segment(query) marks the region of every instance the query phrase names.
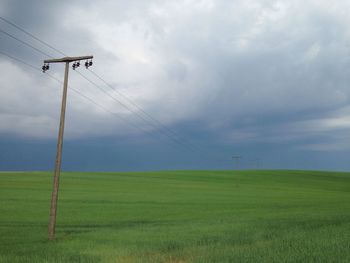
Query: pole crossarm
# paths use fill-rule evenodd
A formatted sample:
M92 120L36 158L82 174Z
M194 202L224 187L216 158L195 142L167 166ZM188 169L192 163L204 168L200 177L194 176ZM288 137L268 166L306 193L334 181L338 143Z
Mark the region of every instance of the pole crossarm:
M80 56L76 57L65 57L57 59L50 59L44 60L44 63L53 63L72 62L76 61L92 59L94 57L92 56Z

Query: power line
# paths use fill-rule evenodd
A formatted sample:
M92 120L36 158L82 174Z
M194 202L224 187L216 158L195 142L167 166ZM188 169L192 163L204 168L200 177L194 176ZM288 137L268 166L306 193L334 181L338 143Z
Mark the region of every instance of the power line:
M22 60L12 56L0 50L0 53L5 56L11 59L26 65L27 66L40 71L40 69L39 68L32 65Z
M85 95L85 94L74 88L70 86L69 85L69 89L92 103L106 112L112 115L113 115L123 121L131 127L141 130L154 137L154 133L152 133L148 130L138 126L138 125L132 122L127 118L115 112L111 111L105 107L98 103L90 97ZM1 54L7 57L25 65L35 70L40 72L42 71L40 68L30 64L21 59L17 58L2 51L0 51L0 55ZM49 73L46 72L45 75L46 75L58 82L58 83L63 84L63 82L54 76Z
M90 80L82 74L81 73L77 71L81 76L89 81L97 87L104 91L104 93L111 97L112 98L117 101L124 107L133 113L135 113L128 107L124 104L119 101L114 97L112 96L107 92L98 86L97 84ZM36 50L38 50L38 49L23 41L17 38L13 37L16 40L22 42L20 43L24 43L28 46ZM150 134L153 135L153 134L146 129L141 128L136 125L133 123L132 122L132 126L136 127L137 129L141 129ZM119 118L121 118L130 123L130 121L127 121L127 119L123 117L118 114ZM172 138L168 136L166 137L168 137L176 143L181 144ZM145 120L142 116L140 117L144 120ZM115 113L109 112L111 113L115 115ZM17 59L17 61L21 61L19 60ZM45 54L44 52L41 53ZM141 116L139 115L138 115L139 117ZM1 28L0 31L1 33ZM35 66L30 66L33 67ZM156 130L158 131L157 128ZM52 57L51 55L50 57ZM27 64L26 62L25 64Z
M21 59L17 58L2 51L0 51L1 54L9 58L25 65L31 68L40 72L42 71L40 68L30 64ZM112 114L114 114L113 112L109 111L101 105L97 103L92 99L84 94L78 90L70 86L71 91L72 90L86 99L93 103L97 106L108 112ZM63 84L63 82L54 76L49 73L44 74L46 75L58 82L58 83ZM121 117L120 115L119 117Z
M140 106L129 98L129 97L122 93L117 90L105 80L103 78L93 71L89 69L88 69L93 75L99 79L108 87L122 97L140 111L147 117L152 121L156 123L165 131L171 134L176 138L181 141L181 139L184 140L177 132L169 128L162 122L155 118L150 114L146 111ZM186 142L190 144L194 147L194 145L188 141Z
M154 123L157 123L156 126L152 123L151 126L158 130L160 127L164 131L163 134L168 133L175 137L171 140L174 140L181 144L187 143L192 147L197 148L193 144L188 141L186 143L178 133L169 128L164 124L160 121L155 118L147 112L141 107L125 95L122 93L116 90L106 81L100 76L96 73L90 70L91 73L119 95L122 97L135 107ZM57 49L45 41L42 40L33 34L16 24L0 16L0 19L28 35L36 40L42 44L63 55L67 56L65 53ZM118 104L123 104L122 106L135 114L136 113L124 104L118 100ZM141 114L137 114L137 116L149 124L151 123L145 119ZM93 82L88 79L82 73L78 73L90 82ZM110 96L104 90L103 92ZM98 84L92 83L96 86Z
M29 43L22 40L7 32L1 29L0 28L0 32L6 35L11 38L12 38L21 43L33 49L39 53L41 53L41 54L49 57L52 58L52 56L51 56L45 52L44 52L30 44Z
M111 111L102 105L80 91L74 88L70 85L69 88L71 90L78 95L82 97L104 111L114 116L123 121L131 127L133 127L139 130L141 130L152 136L156 135L155 134L146 129L144 129L123 116L115 112ZM33 65L23 60L8 54L2 51L0 51L0 55L1 54L9 58L27 66L41 73L42 70L40 68ZM63 82L59 79L49 73L46 72L45 75L46 75L54 80L59 83L62 84ZM216 159L215 160L219 162L225 161L227 160ZM173 146L170 142L166 141L163 141L172 146ZM200 153L203 154L203 152Z
M0 15L0 19L7 23L16 28L22 32L28 35L42 44L43 44L52 49L53 50L54 50L62 55L67 56L67 55L62 52L46 42L40 39L31 33L14 23L8 20L1 16Z
M167 137L175 143L182 145L192 150L194 150L188 146L184 144L176 138L173 137L166 133L162 130L159 130L157 126L156 127L153 123L146 119L140 114L129 107L118 99L102 88L96 83L90 79L83 75L83 74L76 70L77 73L83 78L89 82L100 90L127 110L136 115L142 120L146 123L150 125L154 128L156 132Z
M201 154L203 154L203 148L192 144L191 143L182 141L180 136L174 131L169 128L161 122L148 113L138 105L129 98L120 92L115 90L110 84L101 77L94 72L90 71L98 78L102 81L110 88L115 91L146 116L154 122L158 124L157 126L153 123L150 125L153 127L159 132L178 144L183 145L192 150L197 150ZM39 42L44 45L61 54L66 56L66 54L44 41L34 35L16 24L0 16L0 19L16 28ZM0 33L1 32L10 37L14 39L44 55L51 58L53 57L46 53L26 42L21 40L7 32L0 29ZM150 124L150 121L146 119L140 114L132 110L124 104L118 100L118 104L123 104L128 110L135 114L144 121ZM101 108L105 108L95 102L90 98L87 97L82 93L79 94ZM104 93L108 94L108 96L113 97L115 101L117 99L104 90ZM106 111L115 115L117 113ZM80 73L83 77L87 79L84 75ZM137 130L141 127L136 126ZM94 86L98 86L95 82ZM162 129L158 129L160 125ZM89 82L93 82L90 79ZM118 113L119 119L120 117ZM172 136L169 135L172 134Z
M123 120L125 120L122 116L117 113L111 111L107 109L100 104L95 101L78 90L70 86L69 86L71 90L88 100L95 105L99 107L105 111L111 114L115 115L119 118ZM6 56L31 68L40 72L41 72L41 69L24 61L20 59L10 55L2 51L0 51L0 53ZM63 82L54 76L49 73L45 73L45 75L46 75L53 79L61 84L63 84Z
M135 114L141 119L145 122L151 125L156 130L169 138L173 141L179 144L185 144L181 140L176 137L174 138L165 132L164 131L160 131L159 127L143 117L142 115L135 111L134 111L126 105L107 92L98 85L79 72L78 72L81 76L87 80L106 94L121 105L126 109ZM18 29L36 40L59 53L65 55L63 52L55 48L51 45L32 34L18 25L0 16L0 19ZM118 94L122 96L128 100L128 102L132 104L139 110L154 121L160 123L166 130L170 131L173 135L177 136L176 134L166 127L159 121L154 118L135 103L128 98L124 95L118 91ZM49 55L24 41L23 41L8 33L0 29L0 31L12 38L22 43L47 56L53 58ZM105 82L103 83L109 84L96 74L91 71L93 73L99 78ZM192 144L190 147L193 148Z

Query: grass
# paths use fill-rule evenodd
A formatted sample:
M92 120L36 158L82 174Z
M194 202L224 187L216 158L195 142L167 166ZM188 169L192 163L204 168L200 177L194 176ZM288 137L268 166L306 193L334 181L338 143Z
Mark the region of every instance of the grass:
M47 241L47 228L52 178L52 174L47 172L0 172L0 262L153 262L346 262L350 262L350 173L303 171L166 171L160 172L126 173L62 173L61 180L57 223L56 242Z

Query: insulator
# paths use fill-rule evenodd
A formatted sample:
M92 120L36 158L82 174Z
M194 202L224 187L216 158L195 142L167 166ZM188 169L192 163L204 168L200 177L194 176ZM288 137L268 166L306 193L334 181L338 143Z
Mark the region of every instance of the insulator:
M79 67L80 66L80 62L79 61L76 63L76 67Z
M93 62L91 60L89 63L89 66L92 66L93 64Z
M85 63L85 67L88 68L89 66L89 62L87 60Z
M47 64L45 68L45 70L49 70L50 66L49 68L49 64Z
M42 71L45 72L46 70L46 66L44 64L42 67Z

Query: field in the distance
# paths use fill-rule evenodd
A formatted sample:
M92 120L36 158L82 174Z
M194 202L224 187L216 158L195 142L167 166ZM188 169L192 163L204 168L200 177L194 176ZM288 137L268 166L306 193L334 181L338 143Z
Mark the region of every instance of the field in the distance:
M350 173L301 171L166 171L160 172L126 173L62 173L61 179L57 225L57 241L47 242L47 227L52 183L52 172L0 172L0 262L168 262L344 262L350 262Z

